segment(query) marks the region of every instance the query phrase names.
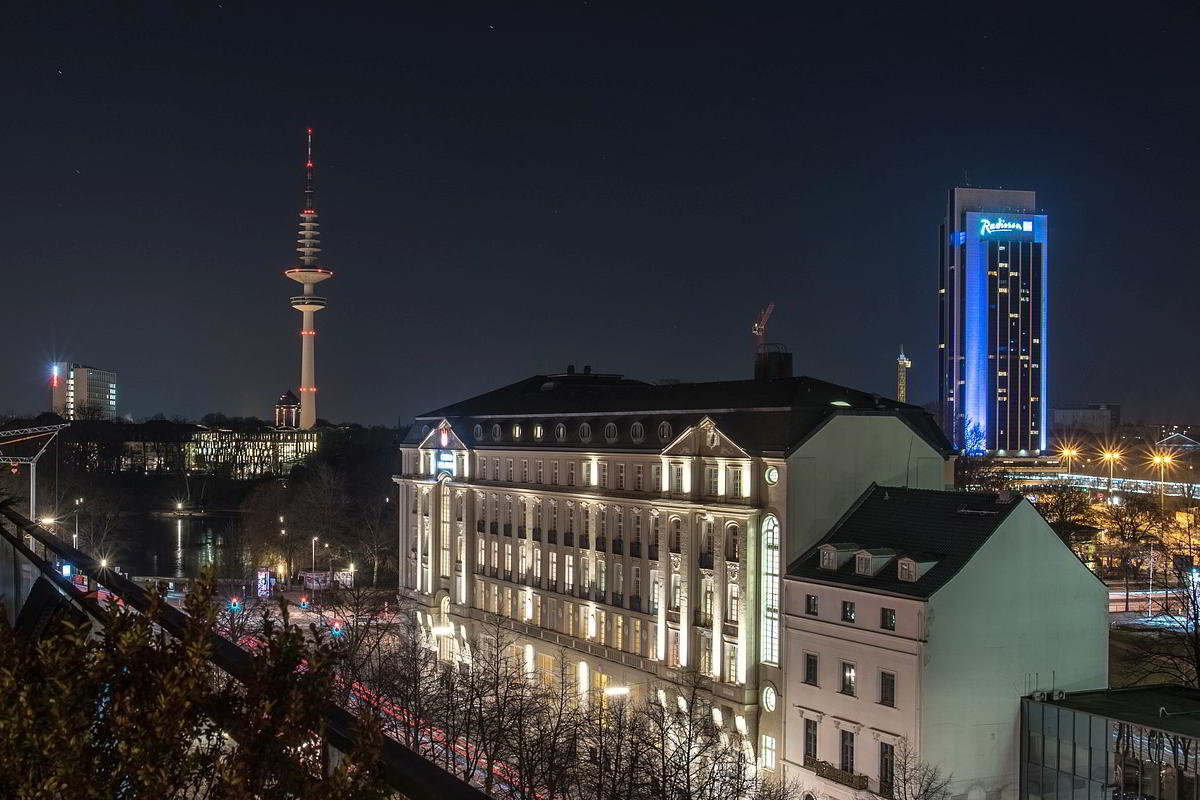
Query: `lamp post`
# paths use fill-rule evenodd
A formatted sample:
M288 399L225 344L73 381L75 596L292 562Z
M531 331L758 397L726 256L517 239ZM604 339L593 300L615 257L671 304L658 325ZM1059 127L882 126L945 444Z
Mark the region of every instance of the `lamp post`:
M73 536L73 548L78 549L78 516L83 499L84 498L76 498L74 502L75 507L74 512L74 526L75 528Z
M1101 452L1101 457L1108 465L1108 492L1111 497L1112 491L1113 475L1114 463L1121 461L1122 452L1119 450L1107 449Z
M314 573L316 570L316 563L315 559L316 549L315 547L319 537L315 536L312 539L312 569Z
M1073 446L1067 445L1062 448L1059 453L1060 458L1066 458L1067 468L1067 474L1071 474L1072 459L1079 454L1079 450Z
M1172 455L1168 453L1155 453L1152 457L1152 463L1159 467L1160 475L1160 512L1165 511L1165 471L1167 467L1173 463L1174 459Z
M324 546L327 552L327 559L328 557L327 567L331 574L331 581L332 579L332 551L329 550L329 544L326 542Z

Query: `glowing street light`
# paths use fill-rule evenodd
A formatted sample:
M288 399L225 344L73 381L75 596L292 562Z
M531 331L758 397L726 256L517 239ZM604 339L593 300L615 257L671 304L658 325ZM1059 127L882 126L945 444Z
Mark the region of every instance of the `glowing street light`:
M1059 451L1059 456L1067 461L1067 474L1071 474L1072 459L1078 456L1080 452L1078 448L1069 444L1063 446Z
M1174 455L1164 452L1154 452L1150 459L1153 464L1158 466L1160 473L1160 512L1164 510L1165 506L1164 493L1165 495L1165 470L1174 463Z
M317 535L312 538L312 571L315 572L316 570L316 544L319 538Z
M1111 496L1112 490L1113 474L1114 464L1121 461L1123 453L1120 449L1106 449L1100 452L1100 458L1108 464L1108 492Z

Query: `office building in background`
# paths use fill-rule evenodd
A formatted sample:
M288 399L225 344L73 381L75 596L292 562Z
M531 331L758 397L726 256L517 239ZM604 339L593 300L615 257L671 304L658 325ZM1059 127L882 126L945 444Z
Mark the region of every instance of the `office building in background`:
M1036 192L956 187L949 192L946 217L940 230L939 339L939 416L944 431L958 450L976 454L987 452L1003 456L1039 456L1047 450L1047 280L1048 236L1047 215L1036 213Z
M51 391L51 410L68 420L89 419L111 419L117 416L117 377L115 372L77 363L57 362L51 365L50 385Z

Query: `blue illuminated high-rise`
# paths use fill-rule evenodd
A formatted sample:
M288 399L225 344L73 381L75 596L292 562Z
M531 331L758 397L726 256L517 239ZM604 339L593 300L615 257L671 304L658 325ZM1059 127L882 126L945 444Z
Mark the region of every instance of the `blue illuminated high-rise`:
M939 339L939 408L942 427L957 449L974 453L990 452L1014 456L1036 456L1047 450L1047 294L1048 228L1046 215L1037 213L1035 192L955 187L949 192L946 218L940 230Z

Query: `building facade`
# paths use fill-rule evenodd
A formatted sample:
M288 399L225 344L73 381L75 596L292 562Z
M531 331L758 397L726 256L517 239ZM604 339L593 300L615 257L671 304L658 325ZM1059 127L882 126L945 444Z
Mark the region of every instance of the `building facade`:
M566 668L578 678L580 693L621 687L636 696L695 671L701 674L724 723L746 739L763 769L776 770L783 743L785 705L776 701L785 682L779 585L785 564L829 528L870 480L890 480L941 489L950 479L944 439L929 414L876 396L806 378L663 385L568 370L565 374L534 377L418 417L402 447L403 473L398 475L401 561L400 593L418 603L445 659L460 657L470 642L497 621L519 638L530 673L555 674Z
M117 416L117 377L115 372L77 363L57 362L51 366L51 410L68 420L95 419L111 419Z
M1198 800L1200 794L1200 692L1191 687L1175 685L1152 685L1096 691L1072 692L1057 690L1035 692L1022 700L1022 767L1021 800L1105 800L1116 797L1132 800Z
M1113 403L1094 403L1087 404L1055 406L1052 411L1052 432L1056 437L1068 439L1075 436L1083 436L1112 437L1121 425L1120 405Z
M1080 690L1106 687L1108 674L1107 589L1060 541L1029 502L1016 496L872 486L820 542L791 564L784 582L787 661L785 759L789 778L797 779L803 792L819 800L854 800L867 791L885 797L914 795L897 785L904 757L938 767L951 780L949 791L954 798L1016 799L1022 762L1019 711L1022 696L1041 688Z
M1036 212L1036 195L1032 191L956 188L949 192L946 218L941 227L939 302L939 407L942 427L958 451L1036 456L1047 450L1047 301L1048 235L1047 216Z

